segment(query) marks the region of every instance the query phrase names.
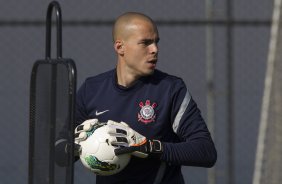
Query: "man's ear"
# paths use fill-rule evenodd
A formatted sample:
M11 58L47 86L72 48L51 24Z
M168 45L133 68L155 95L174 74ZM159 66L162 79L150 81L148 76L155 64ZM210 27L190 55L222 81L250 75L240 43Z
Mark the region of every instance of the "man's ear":
M114 48L117 53L117 54L122 55L124 54L124 45L122 40L116 40L114 43Z

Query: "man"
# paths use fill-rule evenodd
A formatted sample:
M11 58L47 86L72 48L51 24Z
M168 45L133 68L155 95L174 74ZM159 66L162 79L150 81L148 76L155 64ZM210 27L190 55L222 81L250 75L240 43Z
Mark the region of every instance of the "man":
M196 104L187 89L182 79L162 72L156 69L158 54L158 47L159 37L157 28L154 22L148 16L138 13L130 12L124 14L117 18L113 28L113 38L114 46L117 56L117 64L115 69L93 77L87 78L78 91L77 98L77 110L76 114L77 122L77 141L86 128L100 122L107 122L112 129L112 137L111 144L120 145L126 145L133 149L131 151L133 156L126 168L119 173L111 176L97 176L96 180L98 184L125 183L142 183L146 184L155 183L176 183L180 184L185 182L181 173L181 165L207 167L211 167L215 164L217 156L215 147L205 123ZM116 153L123 152L128 152L127 148L119 148Z

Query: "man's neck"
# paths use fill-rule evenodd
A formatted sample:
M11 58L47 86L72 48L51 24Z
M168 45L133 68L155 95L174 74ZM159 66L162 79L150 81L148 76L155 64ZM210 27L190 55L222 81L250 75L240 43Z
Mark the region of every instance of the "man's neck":
M140 77L136 77L138 76L132 74L128 71L125 71L126 69L122 67L118 64L117 67L117 83L122 86L127 88L135 84L136 82Z

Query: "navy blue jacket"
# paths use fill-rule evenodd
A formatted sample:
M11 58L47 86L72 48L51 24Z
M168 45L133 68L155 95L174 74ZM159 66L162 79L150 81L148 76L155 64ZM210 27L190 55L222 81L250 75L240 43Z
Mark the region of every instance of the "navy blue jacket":
M96 180L98 184L124 183L140 183L149 184L158 179L162 183L184 183L183 177L181 173L181 165L192 166L209 167L213 166L216 160L217 156L215 147L209 132L200 112L181 78L169 75L158 70L152 75L140 78L134 85L128 88L122 87L117 84L116 70L115 69L99 75L86 79L78 91L77 95L76 126L88 119L96 118L103 122L109 120L113 120L118 122L123 121L136 131L150 139L155 139L160 140L163 144L163 153L160 159L152 158L148 158L144 159L133 157L125 169L116 175L108 176L97 176Z

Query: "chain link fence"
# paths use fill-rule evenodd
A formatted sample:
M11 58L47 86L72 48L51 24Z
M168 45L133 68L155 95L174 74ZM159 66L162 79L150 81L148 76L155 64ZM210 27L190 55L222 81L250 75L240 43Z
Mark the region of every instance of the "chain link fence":
M111 27L115 18L122 13L128 11L136 11L144 13L152 17L157 23L160 35L160 42L159 69L169 73L183 78L201 110L203 115L212 131L218 152L218 160L216 166L212 169L189 167L183 167L183 172L186 182L190 184L246 184L251 183L254 169L254 162L261 105L269 38L273 1L251 0L247 3L243 0L232 1L228 0L211 1L189 1L182 0L174 1L166 0L122 1L88 0L83 1L67 0L61 0L63 22L63 56L74 60L77 66L79 86L86 77L98 74L114 67L116 62L111 35ZM45 56L45 18L47 7L50 1L42 0L19 1L15 0L6 1L0 0L0 56L1 60L0 75L1 82L0 91L2 126L0 173L1 184L27 183L28 163L28 132L29 90L30 74L33 63ZM75 169L75 183L95 183L95 177L77 162ZM207 105L207 93L212 90L213 105L212 103L213 116L209 117L208 113L211 109ZM211 68L213 72L211 84L207 82L207 61L212 61ZM207 10L210 10L211 17L207 17ZM213 177L207 177L211 170ZM207 50L212 51L212 55L208 55ZM206 6L208 2L211 6Z

